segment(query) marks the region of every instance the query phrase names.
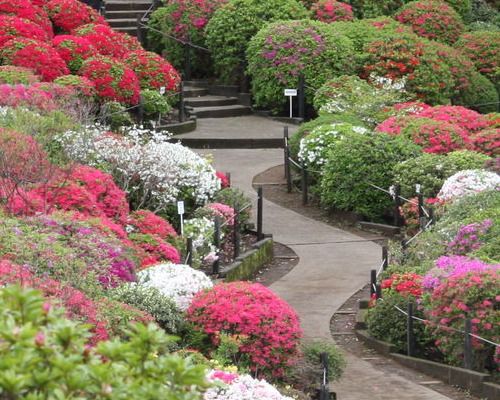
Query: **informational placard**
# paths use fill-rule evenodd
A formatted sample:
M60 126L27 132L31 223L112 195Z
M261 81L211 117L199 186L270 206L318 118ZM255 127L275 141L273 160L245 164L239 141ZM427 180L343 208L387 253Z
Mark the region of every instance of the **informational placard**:
M296 97L298 93L297 94L297 89L285 89L284 91L284 95L287 97L289 97L290 111L290 118L293 118L293 97Z
M166 90L167 89L163 86L161 87L160 88L160 94L163 95L165 94Z
M184 203L184 201L178 201L177 204L177 209L178 213L180 216L180 232L182 237L183 235L183 216L185 212Z

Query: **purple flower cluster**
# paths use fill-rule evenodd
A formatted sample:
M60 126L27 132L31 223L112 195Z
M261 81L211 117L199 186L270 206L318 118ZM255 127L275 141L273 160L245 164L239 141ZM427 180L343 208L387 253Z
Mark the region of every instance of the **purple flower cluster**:
M448 245L448 253L456 255L465 255L480 248L483 243L483 237L489 230L494 223L489 219L487 219L482 222L469 224L461 227L453 240Z

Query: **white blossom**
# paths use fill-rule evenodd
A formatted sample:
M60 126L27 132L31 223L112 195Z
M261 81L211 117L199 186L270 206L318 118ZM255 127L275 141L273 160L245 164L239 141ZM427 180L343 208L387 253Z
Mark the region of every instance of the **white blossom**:
M496 173L484 170L464 170L458 172L446 180L437 196L439 199L447 201L466 196L471 195L488 190L500 190L500 176Z

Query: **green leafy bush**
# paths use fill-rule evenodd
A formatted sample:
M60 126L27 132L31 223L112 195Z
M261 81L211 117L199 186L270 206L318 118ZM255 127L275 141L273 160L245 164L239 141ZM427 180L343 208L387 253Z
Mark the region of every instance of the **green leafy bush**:
M135 398L150 399L187 400L199 398L206 385L204 377L205 371L203 366L193 366L189 360L172 355L167 352L172 340L156 327L137 324L130 328L128 341L114 340L100 343L95 349L86 346L89 335L88 328L63 318L63 308L51 308L35 290L22 290L15 286L0 289L0 335L3 339L0 348L0 397L8 399L76 398L109 399L126 399Z
M172 300L164 295L157 289L153 287L149 287L133 284L126 284L111 291L110 296L115 299L135 307L146 312L155 318L156 322L168 333L177 334L180 330L183 323L183 319L180 311Z
M499 107L499 92L493 83L486 77L480 73L474 72L470 75L469 84L466 88L462 89L460 93L453 98L453 103L456 105L461 105L477 111L481 113L489 113L497 111ZM500 89L500 78L498 88Z
M0 66L0 84L23 84L28 85L40 81L40 77L37 76L32 70L27 68L7 65L2 65L4 66Z
M357 12L357 16L362 16L366 18L370 18L385 15L392 15L402 6L407 3L409 3L413 0L349 0ZM471 8L471 4L470 0L443 0L451 6L463 17L465 17L469 15Z
M247 71L252 80L252 91L256 105L270 108L274 111L281 111L287 103L287 98L282 94L285 88L298 86L299 73L303 74L307 87L305 92L307 101L312 102L314 91L331 78L350 71L352 65L353 49L349 39L334 32L326 23L308 20L277 22L266 25L252 39L247 49L248 67Z
M472 0L471 11L466 19L466 21L470 23L469 27L470 31L475 29L471 29L475 25L482 27L478 30L483 30L488 27L492 30L496 30L500 29L500 14L499 10L491 5L485 0Z
M154 118L160 114L167 114L171 108L167 98L158 91L154 90L141 90L141 95L144 106L144 114L148 117Z
M302 352L305 359L310 365L316 366L316 370L321 367L320 360L320 354L325 352L328 356L328 377L331 381L339 379L343 372L346 365L346 362L342 354L339 350L337 346L329 342L316 340L305 344L302 347ZM317 376L321 376L320 372Z
M441 155L429 153L425 153L418 157L400 162L394 166L394 173L395 181L401 185L401 194L406 197L415 195L415 184L421 184L421 192L426 197L435 197L441 188L445 180L457 172L462 170L473 169L479 169L491 158L483 154L470 151L464 150L449 153L446 155Z
M206 27L206 42L211 52L216 74L224 83L238 83L243 76L246 66L245 50L249 41L266 23L281 20L300 19L308 17L309 13L302 4L295 0L231 0L227 4L216 11Z
M133 121L130 113L126 111L126 107L120 103L115 101L107 102L101 106L100 115L100 120L105 124L109 126L112 131L118 130L124 126L128 126L132 125Z
M370 184L386 188L394 183L393 168L398 162L420 155L420 149L410 141L400 136L394 137L383 134L367 135L354 133L345 136L330 150L324 170L324 174L321 183L321 201L327 207L342 210L352 211L372 219L380 219L384 213L391 205L391 198L387 194L372 188Z

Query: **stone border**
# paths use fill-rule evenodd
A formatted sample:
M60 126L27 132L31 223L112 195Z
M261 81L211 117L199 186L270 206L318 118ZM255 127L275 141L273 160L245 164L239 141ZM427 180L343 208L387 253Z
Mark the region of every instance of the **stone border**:
M273 260L273 240L272 235L267 235L264 239L253 244L251 249L242 254L231 264L221 269L219 276L224 279L225 282L229 282L243 280L249 280L253 278L258 270L265 264Z
M183 134L195 131L197 127L197 122L196 118L191 118L184 122L179 122L166 125L158 126L157 129L159 131L166 131L171 133L175 135Z
M491 382L491 375L448 365L419 358L406 356L395 352L395 346L390 343L379 340L370 336L367 330L365 330L364 318L366 310L359 309L356 318L357 321L355 330L357 338L368 346L384 356L392 358L397 362L405 366L416 370L438 379L449 385L457 386L470 391L473 394L487 400L495 400L500 398L500 385Z

